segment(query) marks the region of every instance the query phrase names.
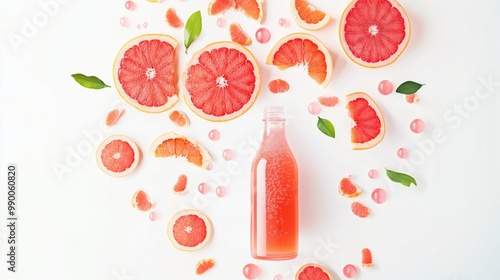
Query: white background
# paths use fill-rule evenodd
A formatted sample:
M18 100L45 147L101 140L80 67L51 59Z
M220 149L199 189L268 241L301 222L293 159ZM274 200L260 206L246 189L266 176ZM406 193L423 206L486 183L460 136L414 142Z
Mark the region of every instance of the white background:
M281 71L264 64L267 53L279 38L293 32L305 32L292 21L288 1L266 1L264 21L261 25L237 12L228 12L223 16L229 23L237 21L254 40L249 47L261 64L262 90L254 107L238 119L225 123L211 123L194 115L181 100L175 107L188 113L192 123L188 128L177 129L168 119L168 113L146 114L129 107L115 127L105 130L100 125L110 109L124 105L113 87L97 91L82 88L69 76L74 73L95 75L112 85L112 63L120 47L131 38L146 33L167 33L179 40L178 61L179 73L190 56L183 53L183 29L170 29L164 21L164 12L172 5L185 22L191 13L200 9L203 17L203 33L190 49L190 54L211 42L230 39L228 28L216 27L217 16L207 16L208 1L171 0L155 3L138 0L136 11L125 10L124 1L57 1L49 15L42 6L50 0L0 1L1 38L0 43L0 170L2 186L0 193L0 279L104 279L243 279L242 267L252 261L261 267L261 279L271 279L279 273L290 279L300 265L306 262L317 262L329 270L336 279L345 279L341 269L350 262L359 268L357 279L435 279L440 280L497 279L500 226L498 171L499 167L500 74L498 1L401 1L410 17L413 29L409 46L397 62L382 69L366 69L349 61L338 42L338 22L348 1L311 1L333 17L326 28L311 33L320 38L332 53L335 67L333 79L327 89L320 88L299 68ZM287 129L288 139L300 166L300 250L297 259L277 262L252 260L249 250L249 169L261 125L261 113L264 105L285 104L290 114ZM349 125L343 96L354 91L365 91L375 99L386 116L387 133L383 142L371 150L355 151L350 150ZM168 240L165 230L170 216L178 210L191 207L199 209L211 217L215 232L212 242L202 250L192 253L177 251ZM137 170L125 179L112 178L99 171L95 162L95 150L100 138L117 133L126 134L141 147L143 157ZM192 137L207 148L215 159L212 172L201 170L180 159L157 159L148 154L150 144L158 135L172 130ZM18 273L7 272L6 171L9 163L16 163L18 170ZM324 108L320 116L332 120L338 132L335 140L322 135L315 126L317 118L307 112L308 104L321 95L336 95L342 101L335 108ZM350 173L364 192L357 200L371 208L373 215L363 220L350 212L350 201L337 193L338 181ZM391 80L396 86L407 79L427 84L419 91L420 103L410 105L397 92L385 97L377 92L377 84L384 79ZM130 205L131 195L141 188L150 195L160 216L158 221L149 221L147 213L136 211ZM418 186L409 188L389 182L383 173L384 167L407 171L417 179ZM283 95L271 95L266 84L276 77L290 82L291 90ZM181 172L189 176L188 194L181 196L172 195L171 188ZM200 277L193 274L197 260L209 257L216 261L215 268ZM380 206L371 201L370 192L379 186L388 192L388 201ZM272 32L271 42L262 45L254 39L255 31L263 25ZM374 265L372 269L361 268L361 250L368 246L373 252ZM427 123L425 132L418 135L409 131L409 123L417 117ZM236 151L236 158L230 162L222 160L222 151L227 148ZM196 189L200 182L208 182L212 191L203 197ZM217 184L224 184L229 192L223 199L214 195ZM401 146L411 151L407 161L397 158L396 151ZM210 129L219 129L222 136L216 143L208 139ZM118 24L121 16L130 17L133 26L125 29ZM379 177L374 180L367 177L369 169L378 169ZM54 168L57 164L67 166L67 172L58 175ZM284 17L290 22L287 27L278 26L278 19ZM25 31L30 23L37 23L36 30ZM147 28L136 28L144 22L149 23Z

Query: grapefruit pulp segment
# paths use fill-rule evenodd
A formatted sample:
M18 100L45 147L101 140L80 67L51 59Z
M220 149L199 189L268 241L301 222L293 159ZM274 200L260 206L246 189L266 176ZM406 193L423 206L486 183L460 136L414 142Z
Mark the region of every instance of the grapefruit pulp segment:
M178 28L182 27L183 23L181 19L177 14L174 8L169 8L166 13L165 19L168 24L169 25L174 28Z
M213 259L201 259L196 265L195 269L195 273L198 275L200 275L204 273L214 267L215 263Z
M253 56L245 47L233 42L219 42L208 45L193 56L189 62L183 75L183 86L184 98L189 108L195 113L205 119L212 121L227 121L238 117L247 111L254 103L260 90L260 70L257 62Z
M113 71L114 82L118 92L123 99L133 107L142 111L153 113L162 112L172 107L178 100L176 87L175 52L177 41L173 38L167 35L153 34L146 34L135 38L126 43L120 50L115 60Z
M329 84L333 73L333 63L332 58L328 50L319 39L309 34L303 33L295 33L284 37L276 43L270 52L267 58L266 63L277 67L281 70L301 65L306 66L308 75L315 81L322 86L325 87Z

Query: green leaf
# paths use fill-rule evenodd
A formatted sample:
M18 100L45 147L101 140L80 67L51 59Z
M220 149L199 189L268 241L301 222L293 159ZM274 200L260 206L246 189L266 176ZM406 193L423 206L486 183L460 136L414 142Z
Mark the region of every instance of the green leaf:
M318 117L317 127L321 132L330 137L335 138L335 129L333 125L328 119L323 119L325 118Z
M86 88L95 89L100 89L105 88L111 86L106 85L102 80L94 76L87 76L83 74L77 73L78 74L73 74L71 75L75 80L77 82L81 85Z
M422 84L412 81L407 81L398 86L398 87L396 90L396 92L403 94L407 94L408 95L416 93L424 84Z
M386 167L386 173L389 179L393 181L393 182L400 183L405 186L410 187L412 183L413 184L416 186L417 186L416 180L412 177L406 174L393 171L389 170Z
M197 39L200 34L202 30L202 22L201 13L202 12L199 11L195 12L189 17L185 26L184 33L184 45L186 50L185 51L187 55L187 50L192 43Z

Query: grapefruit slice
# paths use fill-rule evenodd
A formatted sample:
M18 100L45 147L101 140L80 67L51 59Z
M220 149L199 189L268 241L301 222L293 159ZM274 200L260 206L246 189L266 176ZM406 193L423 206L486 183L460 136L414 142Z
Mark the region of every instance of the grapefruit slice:
M181 19L177 14L174 8L168 8L166 12L165 19L168 25L174 28L179 28L183 26L183 23Z
M249 36L243 31L239 24L235 23L231 23L229 28L230 32L231 40L232 41L241 45L246 46L250 44L251 40Z
M370 208L368 208L359 202L353 202L351 205L351 209L353 213L357 216L361 218L365 218L369 216L371 213L369 209Z
M214 267L215 263L213 259L207 258L208 259L203 259L199 261L196 265L195 269L195 273L198 275L200 275L204 273Z
M206 149L197 143L193 140L187 137L171 132L161 135L155 139L152 144L150 150L150 154L152 154L156 157L183 157L189 162L199 167L206 169L210 162L210 156Z
M397 60L403 52L408 44L411 32L411 27L409 19L403 7L395 0L354 0L347 6L342 15L339 27L340 42L345 52L350 59L356 63L365 67L382 67L390 64Z
M189 125L190 123L189 119L185 112L179 110L175 110L171 112L170 111L169 118L176 126L180 127L184 127Z
M113 177L122 177L126 176L135 170L138 164L140 157L139 147L128 137L121 135L112 135L104 140L97 149L96 156L97 164L101 171Z
M197 251L204 247L210 241L213 234L213 228L211 222L207 216L197 210L191 209L183 210L173 215L168 224L167 229L167 234L174 247L183 251Z
M118 53L113 66L113 73L114 83L118 92L123 99L133 107L139 110L150 113L157 113L165 111L171 108L178 101L178 97L176 87L175 54L175 50L177 43L175 39L167 35L155 34L145 34L132 39L123 46Z
M325 14L324 12L313 7L308 1L304 0L291 0L291 10L292 16L297 24L301 27L305 29L312 30L316 30L321 28L325 26L331 19L330 15Z
M234 119L245 113L255 102L259 93L261 83L259 66L256 60L249 50L239 44L232 42L216 42L207 46L195 54L188 63L183 74L182 79L184 98L189 108L195 113L206 120L213 121L226 121Z
M132 206L136 209L140 211L149 211L152 207L153 205L150 200L147 194L142 190L138 190L133 194L132 199Z
M173 188L173 192L176 194L182 194L186 190L187 184L187 176L184 174L179 175L179 176L177 181Z
M372 267L373 265L372 260L372 256L371 252L369 248L363 248L362 251L362 266L365 267Z
M320 40L312 35L304 33L294 33L280 39L273 47L268 56L266 62L267 64L276 66L281 70L301 65L306 66L308 75L321 86L326 87L330 82L333 72L333 63L332 58L328 50Z
M339 100L338 99L336 96L320 96L318 97L318 101L322 106L329 107L333 107L337 105Z
M122 108L115 108L108 113L106 120L106 124L107 126L111 126L115 124L119 119L125 110Z
M329 272L321 266L318 264L310 263L304 265L300 267L295 276L295 280L333 280L333 278Z
M237 10L243 12L246 16L255 20L260 23L262 21L264 13L263 10L263 0L213 0L209 3L208 10L208 15L215 15L224 13L229 10Z
M351 129L351 136L352 148L355 150L368 149L373 147L380 143L384 137L385 133L385 124L383 115L376 103L368 94L361 92L356 92L346 96L346 105L349 115L353 122Z
M289 84L285 80L279 79L274 79L276 80L271 80L268 85L268 89L273 93L283 93L288 91L289 89Z
M343 178L340 183L339 186L339 192L342 196L350 198L352 198L356 197L360 195L362 191L357 186L353 184L349 178Z

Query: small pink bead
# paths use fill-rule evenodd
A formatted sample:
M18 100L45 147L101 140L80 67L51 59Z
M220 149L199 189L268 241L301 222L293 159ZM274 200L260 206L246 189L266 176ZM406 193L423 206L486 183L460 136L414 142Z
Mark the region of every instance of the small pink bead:
M256 39L259 43L266 43L270 41L271 35L270 31L266 28L264 28L262 27L257 30L255 35Z
M121 17L120 20L120 25L123 27L130 27L130 21L128 17Z
M308 107L308 112L313 115L318 115L321 111L321 104L319 102L313 101L315 102L311 102Z
M148 27L148 23L146 22L144 22L143 25L144 28L147 28Z
M278 274L274 276L273 280L285 280L284 276L280 274Z
M222 186L218 186L216 189L216 194L217 196L222 198L223 197L225 196L227 191L226 192L226 188Z
M372 179L376 179L378 175L378 174L377 170L372 169L372 171L371 169L368 173L368 177Z
M210 171L211 170L213 169L213 165L212 162L209 162L206 168L206 169Z
M412 132L417 133L422 133L425 129L425 122L423 120L419 119L414 119L410 124L410 128Z
M136 6L135 2L131 1L127 1L125 4L125 8L128 10L133 11L131 10L135 10Z
M209 191L209 187L207 183L200 183L198 187L198 191L202 194L207 194Z
M226 26L226 20L223 18L218 18L216 23L218 27L222 28Z
M149 217L150 220L152 221L156 221L158 218L158 213L153 211L154 212L150 212Z
M283 18L281 18L278 20L278 24L282 27L284 27L288 25L288 23L287 19Z
M260 270L258 266L252 263L248 263L250 264L245 265L243 269L243 274L245 278L249 279L253 279L257 278L260 274Z
M397 156L402 159L406 158L408 155L408 150L404 148L399 148L397 151Z
M390 81L386 80L384 80L379 83L378 88L379 92L384 95L387 95L393 92L393 85Z
M348 179L352 181L353 180L355 179L355 176L353 175L348 175Z
M209 135L209 139L213 141L216 141L220 139L220 132L218 130L214 129L210 131L208 137Z
M141 24L137 24L137 29L141 29L142 27L142 25Z
M384 189L378 188L374 190L371 195L373 201L378 204L381 204L385 202L387 198L387 194Z
M350 264L344 266L343 271L344 275L348 278L354 278L357 274L357 269L354 265Z
M234 155L233 151L230 149L225 149L222 154L224 159L227 161L229 161L233 159Z

